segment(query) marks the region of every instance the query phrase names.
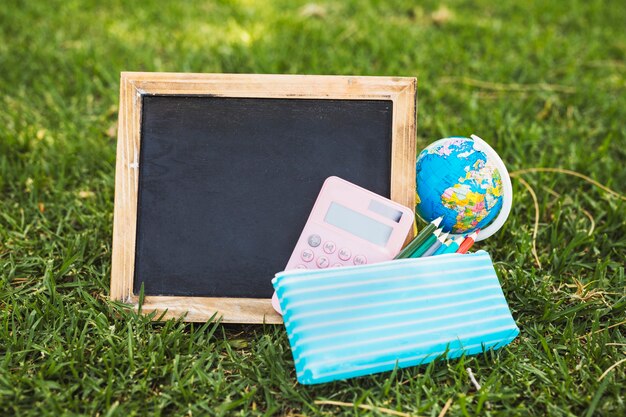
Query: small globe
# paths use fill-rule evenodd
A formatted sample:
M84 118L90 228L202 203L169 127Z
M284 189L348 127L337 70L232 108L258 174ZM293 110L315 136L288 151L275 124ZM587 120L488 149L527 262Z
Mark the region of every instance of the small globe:
M439 140L431 144L419 154L416 164L416 214L427 223L443 215L441 226L445 232L449 232L453 235L466 234L481 229L478 240L484 239L500 228L509 213L512 197L512 190L508 173L502 161L492 148L481 139L473 135L472 138L452 137Z

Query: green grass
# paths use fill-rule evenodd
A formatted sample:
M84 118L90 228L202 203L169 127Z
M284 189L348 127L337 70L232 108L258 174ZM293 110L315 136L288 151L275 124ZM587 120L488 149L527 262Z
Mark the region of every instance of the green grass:
M114 183L115 135L120 70L385 75L417 76L419 81L418 139L421 145L447 135L479 134L498 150L511 170L533 167L560 167L579 171L622 193L626 193L626 6L623 1L529 2L446 2L449 13L432 14L440 8L439 2L377 1L319 2L316 8L301 2L130 2L28 1L3 0L0 4L0 410L2 415L304 415L385 415L355 407L360 404L387 408L414 415L437 416L449 398L453 402L446 415L626 416L626 362L617 366L599 381L604 371L626 357L625 313L626 203L574 177L557 174L524 174L538 196L541 221L536 244L542 268L537 267L531 253L534 212L532 198L516 178L513 214L503 230L478 247L491 251L521 336L507 348L478 356L313 387L297 386L287 339L281 327L196 325L176 321L154 324L108 301ZM466 368L470 366L483 386L478 393L470 384ZM327 400L355 403L354 407L315 404Z

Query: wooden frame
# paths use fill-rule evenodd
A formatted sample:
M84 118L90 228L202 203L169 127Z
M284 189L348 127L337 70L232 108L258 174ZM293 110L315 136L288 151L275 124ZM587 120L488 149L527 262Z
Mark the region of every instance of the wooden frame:
M122 72L121 77L116 171L111 284L110 295L112 299L120 300L137 308L139 299L138 295L133 293L137 216L139 159L141 130L142 95L207 95L223 97L256 98L383 100L393 101L391 181L391 199L412 209L415 204L416 79L400 77L329 76L161 73ZM209 320L215 313L226 323L282 323L282 318L272 310L270 299L192 297L170 296L145 296L142 312L156 311L163 314L165 319L184 316L186 321L200 322Z

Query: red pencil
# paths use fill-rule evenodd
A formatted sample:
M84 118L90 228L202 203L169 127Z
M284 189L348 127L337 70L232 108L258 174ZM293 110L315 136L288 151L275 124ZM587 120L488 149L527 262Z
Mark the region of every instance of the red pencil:
M478 234L478 230L465 238L463 242L461 244L456 252L457 253L463 254L467 252L472 246L474 244Z

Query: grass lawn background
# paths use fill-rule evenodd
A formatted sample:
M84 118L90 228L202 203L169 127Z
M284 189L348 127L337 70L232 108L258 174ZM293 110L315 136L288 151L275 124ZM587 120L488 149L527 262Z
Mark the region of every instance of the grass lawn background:
M418 76L418 148L445 135L479 134L499 152L511 171L532 167L559 167L578 171L624 194L626 181L626 3L591 1L440 2L376 1L317 2L211 1L171 2L1 1L0 11L0 415L87 414L105 416L154 415L389 415L380 407L412 415L437 416L451 400L447 415L626 415L626 362L625 318L626 202L578 178L558 173L522 174L537 196L540 212L536 243L541 269L531 253L535 211L531 195L518 176L513 179L516 200L506 228L477 247L490 251L521 334L508 348L478 356L313 387L297 386L287 339L281 327L196 325L173 321L156 325L107 300L109 286L119 74L122 70L201 72L393 75ZM465 368L471 367L483 389L474 390ZM327 405L319 401L338 401L355 405Z

